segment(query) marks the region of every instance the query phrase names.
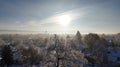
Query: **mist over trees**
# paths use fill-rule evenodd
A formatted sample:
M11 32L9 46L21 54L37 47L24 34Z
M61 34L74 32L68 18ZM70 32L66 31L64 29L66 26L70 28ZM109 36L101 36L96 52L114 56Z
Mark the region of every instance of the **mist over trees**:
M14 34L4 34L0 35L0 65L3 67L5 66L10 67L8 66L18 65L22 67L34 67L32 66L41 67L89 67L87 66L93 67L97 65L99 67L104 67L108 66L110 62L109 61L110 50L112 49L118 52L119 47L120 43L120 34L112 35L99 35L95 33L91 33L83 35L81 35L80 31L76 31L78 32L74 35L67 35L47 34L30 34L26 35ZM120 64L111 63L116 66ZM16 67L18 66L14 66Z

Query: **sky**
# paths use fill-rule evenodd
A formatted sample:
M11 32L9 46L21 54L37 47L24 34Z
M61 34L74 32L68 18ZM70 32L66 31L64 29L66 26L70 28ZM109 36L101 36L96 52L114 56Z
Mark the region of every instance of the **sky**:
M116 33L120 32L120 0L0 0L0 31L38 31L38 32L43 31L41 32L46 31L50 33L76 33L77 29L78 30L82 33L108 33L106 34ZM63 24L65 24L67 20L63 20L67 18L58 19L62 16L69 16L69 24L65 25ZM60 24L60 22L62 19L62 24Z

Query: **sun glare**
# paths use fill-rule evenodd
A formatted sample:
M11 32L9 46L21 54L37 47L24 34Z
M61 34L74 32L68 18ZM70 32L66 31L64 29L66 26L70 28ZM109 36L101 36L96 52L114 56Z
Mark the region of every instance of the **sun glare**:
M63 15L59 17L58 18L58 23L63 26L68 26L71 20L71 19L69 15Z

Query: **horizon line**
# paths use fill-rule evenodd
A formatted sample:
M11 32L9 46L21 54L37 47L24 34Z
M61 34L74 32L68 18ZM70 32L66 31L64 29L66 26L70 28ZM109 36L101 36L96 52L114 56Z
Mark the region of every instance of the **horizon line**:
M29 33L29 34L76 34L77 31L80 31L81 34L97 33L96 34L117 34L120 33L120 32L112 32L110 33L111 32L107 33L107 32L87 32L86 33L85 32L84 33L79 30L74 30L74 33L73 30L72 31L59 31L59 32L58 31L48 31L47 29L46 31L35 31L35 30L32 30L30 31L30 30L6 30L6 29L2 29L2 30L0 30L0 35L2 33L2 34L28 34ZM76 31L76 32L75 31ZM31 33L30 33L31 32ZM32 33L33 32L33 33ZM71 32L71 33L70 33Z

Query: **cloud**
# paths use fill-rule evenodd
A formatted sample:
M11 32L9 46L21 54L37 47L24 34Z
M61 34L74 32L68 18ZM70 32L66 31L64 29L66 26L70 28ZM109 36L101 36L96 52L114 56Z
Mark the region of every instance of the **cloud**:
M70 16L72 21L84 16L87 12L86 9L88 8L79 8L71 10L61 13L57 13L54 15L47 18L42 19L38 20L40 19L35 20L31 20L27 22L27 25L30 26L38 26L46 24L56 24L58 21L58 17L60 17L62 15L69 15Z

